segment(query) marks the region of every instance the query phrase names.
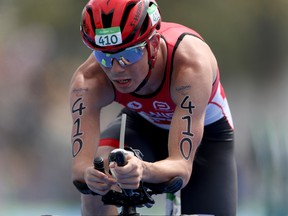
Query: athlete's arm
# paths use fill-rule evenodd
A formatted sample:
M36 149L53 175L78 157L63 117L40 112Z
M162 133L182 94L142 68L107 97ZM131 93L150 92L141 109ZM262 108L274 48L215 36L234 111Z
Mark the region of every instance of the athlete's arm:
M174 67L171 86L171 92L172 98L177 106L171 124L168 143L169 155L167 159L153 163L145 163L143 175L143 179L147 179L147 181L159 182L168 180L174 176L181 176L184 181L184 187L188 182L192 172L192 166L196 150L200 143L203 135L205 112L211 93L217 65L215 58L208 46L204 42L197 38L190 36L185 36L183 40L180 44L174 58Z
M70 110L72 115L73 123L71 138L73 159L72 164L72 177L73 181L85 182L85 171L90 167L92 171L93 162L99 141L100 131L100 109L112 102L114 95L112 86L95 60L92 53L89 58L77 69L72 78L70 89Z

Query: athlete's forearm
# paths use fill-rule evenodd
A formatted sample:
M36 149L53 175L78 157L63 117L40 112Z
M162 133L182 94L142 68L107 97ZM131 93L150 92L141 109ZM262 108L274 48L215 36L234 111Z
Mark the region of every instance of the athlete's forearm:
M189 162L179 159L181 160L172 160L168 158L168 159L163 160L152 163L143 161L143 174L142 179L144 182L157 183L165 182L177 176L182 177L183 181L184 182L183 187L188 183L192 170L192 166Z
M76 181L85 182L84 177L85 170L89 167L93 166L93 159L87 158L79 159L81 158L76 159L74 158L72 162L72 181Z

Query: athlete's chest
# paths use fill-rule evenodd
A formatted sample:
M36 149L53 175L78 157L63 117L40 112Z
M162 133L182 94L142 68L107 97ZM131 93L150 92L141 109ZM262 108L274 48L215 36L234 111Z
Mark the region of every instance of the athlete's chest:
M139 97L132 95L129 94L124 97L118 97L116 101L120 103L126 107L138 113L144 118L156 125L163 128L168 128L171 123L174 112L176 106L172 100L169 91L165 91L165 87L162 91L157 94L153 96L147 97Z

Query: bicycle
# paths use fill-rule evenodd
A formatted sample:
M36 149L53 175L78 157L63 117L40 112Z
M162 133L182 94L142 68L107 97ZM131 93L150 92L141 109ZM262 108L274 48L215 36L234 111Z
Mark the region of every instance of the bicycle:
M155 204L155 200L151 196L166 193L175 193L180 190L183 184L183 181L181 177L173 177L170 181L161 183L153 183L141 182L138 189L124 189L120 192L113 190L111 190L106 194L102 196L102 200L105 205L114 205L121 208L121 210L118 216L140 216L136 209L144 207L151 208ZM125 155L126 151L133 152L137 157L141 157L141 152L131 148L127 147L124 149L116 149L110 153L109 158L109 162L116 162L118 166L125 166L127 163ZM84 183L74 181L73 183L80 192L84 194L99 195L88 188L88 186ZM94 160L94 168L105 173L103 160L101 157L96 157Z

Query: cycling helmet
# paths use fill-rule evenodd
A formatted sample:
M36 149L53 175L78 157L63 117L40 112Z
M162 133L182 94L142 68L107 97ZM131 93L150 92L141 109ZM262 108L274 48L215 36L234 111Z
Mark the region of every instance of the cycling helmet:
M106 52L112 52L121 50L148 40L148 39L156 30L160 28L161 18L157 3L153 0L90 0L84 8L82 14L82 18L80 26L80 32L84 43L92 50L98 50Z

